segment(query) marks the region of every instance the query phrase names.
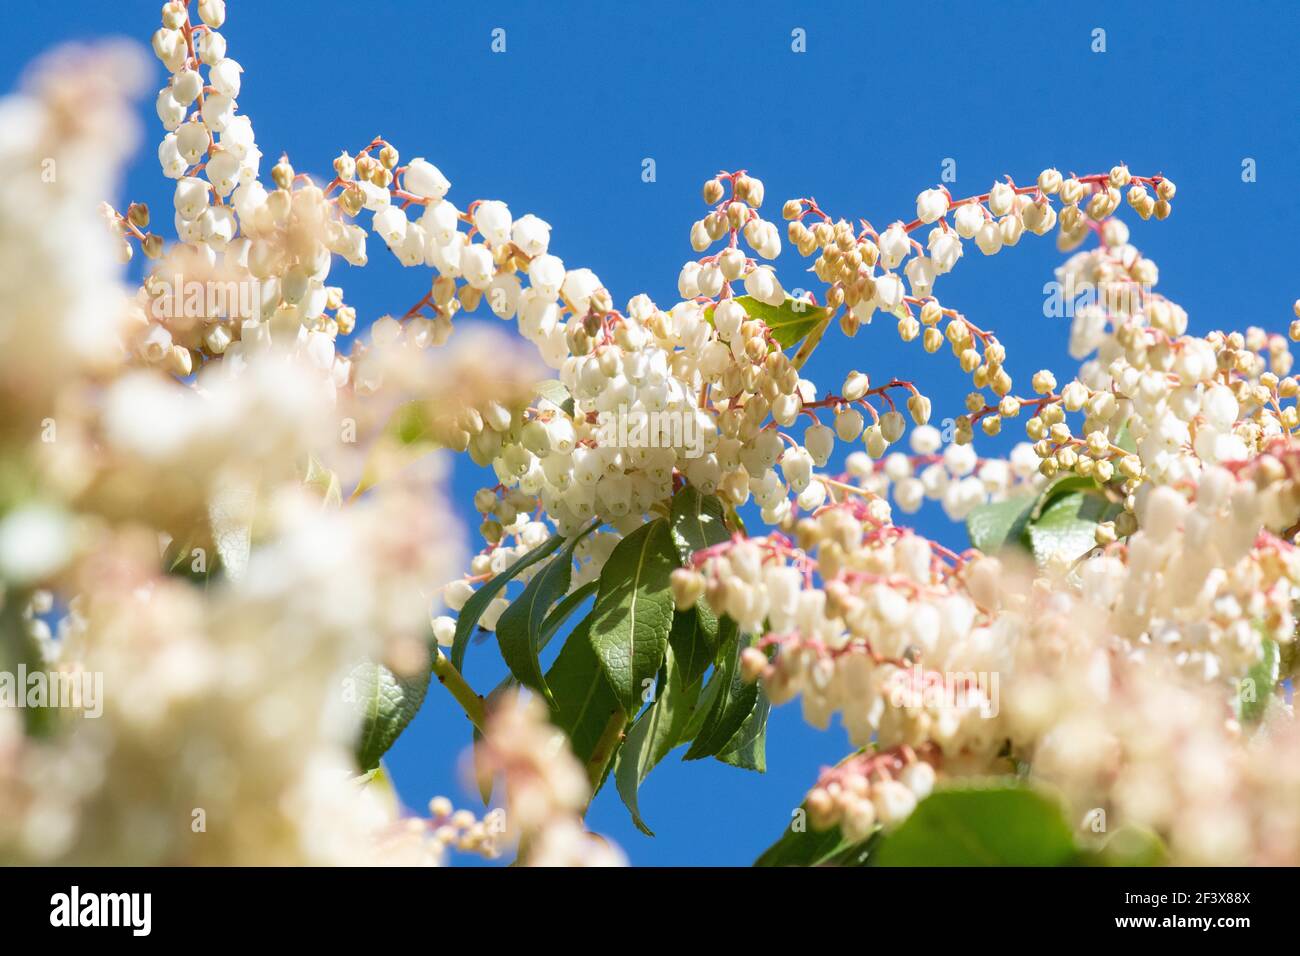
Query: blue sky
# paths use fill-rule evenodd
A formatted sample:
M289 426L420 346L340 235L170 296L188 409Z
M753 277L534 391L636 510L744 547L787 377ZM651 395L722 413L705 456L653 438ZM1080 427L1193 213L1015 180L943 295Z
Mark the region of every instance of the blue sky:
M980 192L1006 172L1026 184L1046 165L1084 175L1125 161L1135 174L1165 173L1179 186L1172 218L1162 223L1129 220L1135 244L1160 265L1160 290L1189 310L1193 332L1256 325L1284 330L1300 288L1294 274L1300 72L1293 65L1298 9L1291 3L768 3L366 3L229 0L228 52L246 68L239 108L253 119L259 145L271 160L286 150L298 170L324 174L341 148L355 151L377 134L437 164L453 183L451 199L497 198L552 223L552 249L571 267L592 267L620 304L642 290L662 304L672 300L704 179L721 169L745 168L765 181L770 218L786 197L813 195L831 214L868 218L879 228L912 214L917 191L936 184L945 158L956 163L955 197ZM775 712L769 728L767 776L759 777L715 762L669 759L645 782L640 805L658 838L638 834L611 787L596 799L588 820L642 864L746 864L776 837L821 765L839 759L847 745L843 731L808 729L793 703ZM1061 260L1051 239L1026 236L1017 247L985 260L973 246L937 290L943 301L1000 335L1019 386L1040 366L1068 373L1067 320L1043 317L1043 286ZM5 4L0 14L0 86L11 89L25 62L60 40L128 35L145 41L158 24L159 0L77 1L69 4ZM934 400L935 418L958 414L968 383L950 358L903 346L883 319L849 341L832 331L807 370L824 388L836 388L850 368L913 379ZM423 711L389 756L402 797L418 808L437 792L472 802L456 770L469 730L453 703L435 687ZM405 309L427 289L428 272L398 267L376 239L365 271L338 265L334 274L364 320ZM140 108L146 134L124 195L168 210L171 193L153 155L161 134L149 100ZM466 677L484 692L504 673L491 643L471 648ZM916 520L921 530L959 548L966 536L935 511ZM790 252L779 263L785 287L798 287L806 262ZM480 484L468 463L455 477L460 501ZM490 52L496 28L505 29L506 53ZM806 53L790 49L796 28L806 31ZM1096 28L1105 29L1106 52L1091 51ZM641 180L646 158L655 160L655 182ZM1242 181L1246 159L1254 160L1256 182ZM982 452L1009 444L984 440Z

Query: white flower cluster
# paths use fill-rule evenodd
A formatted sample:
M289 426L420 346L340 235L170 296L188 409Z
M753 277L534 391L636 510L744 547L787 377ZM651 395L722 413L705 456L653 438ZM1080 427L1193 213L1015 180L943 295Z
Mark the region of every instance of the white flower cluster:
M1221 689L1170 671L1163 656L1137 661L1109 653L1103 630L1089 624L1095 618L1091 604L1057 591L1038 602L1018 645L1015 679L1003 682L1003 715L1009 739L1032 776L1063 792L1084 826L1100 812L1110 833L1130 823L1160 833L1176 863L1198 865L1296 865L1300 860L1300 831L1294 810L1300 783L1296 770L1300 745L1291 708L1276 701L1253 734L1226 715Z
M766 693L777 704L801 695L806 720L824 730L834 712L839 712L853 745L864 746L873 741L882 749L933 742L949 753L989 752L997 744L981 714L990 704L978 686L963 691L960 702L907 686L913 665L922 664L924 674L999 672L1001 649L958 575L980 575L983 565L949 564L953 556L922 537L880 521L859 504L851 502L827 508L797 524L798 548L783 538L749 539L712 551L698 567L703 580L692 587L684 571L676 580L679 607L703 593L711 607L734 618L742 630L766 635L757 647L746 650L741 661L750 679L761 675ZM815 571L822 586L806 584ZM770 663L764 648L779 648Z
M1077 254L1057 276L1067 289L1096 289L1096 300L1079 309L1071 327L1071 352L1080 359L1097 352L1082 365L1078 376L1056 395L1054 378L1040 372L1049 400L1025 426L1049 472L1071 470L1108 480L1117 470L1121 477L1170 484L1195 480L1203 466L1248 459L1300 423L1295 403L1300 386L1290 372L1293 361L1286 338L1253 326L1244 333L1213 332L1203 337L1187 334L1188 315L1175 304L1150 290L1156 280L1156 268L1127 243L1127 231L1107 225L1108 242L1095 250ZM1114 447L1123 425L1135 443L1135 453ZM1066 413L1083 413L1083 423L1076 437L1066 419Z
M526 840L526 866L626 866L626 860L617 847L585 829L581 821L592 792L584 767L571 753L563 733L549 723L547 707L535 696L509 695L497 703L489 715L482 745L475 748L476 772L482 782L503 779L505 798L505 838Z
M1015 445L1007 459L978 457L972 445L953 443L943 447L941 432L932 426L926 425L914 428L909 437L912 454L895 452L875 461L863 452L853 452L846 461L847 472L865 491L882 496L891 495L900 512L915 514L926 500L939 501L945 514L954 521L961 521L977 507L1036 489L1044 482L1039 473L1039 461L1030 444L1021 442Z
M1262 657L1264 637L1290 646L1296 633L1295 602L1300 593L1300 555L1293 544L1264 531L1266 524L1292 523L1300 516L1294 483L1286 480L1279 460L1263 457L1243 481L1217 465L1202 471L1191 502L1185 492L1169 486L1145 486L1136 494L1139 529L1129 538L1120 557L1115 546L1080 567L1081 593L1092 608L1110 611L1113 631L1127 640L1136 656L1166 652L1206 681L1226 681L1234 687Z

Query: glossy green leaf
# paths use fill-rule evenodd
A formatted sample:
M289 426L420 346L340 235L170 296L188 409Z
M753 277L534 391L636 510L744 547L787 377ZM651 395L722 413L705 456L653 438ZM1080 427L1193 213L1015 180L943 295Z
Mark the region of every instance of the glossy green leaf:
M1078 855L1073 833L1057 801L1033 789L1004 785L943 789L928 796L896 830L884 837L871 865L888 866L1058 866L1073 863Z
M862 866L868 861L870 853L878 843L878 836L874 834L866 840L854 842L845 839L838 825L822 831L814 831L808 825L806 808L801 806L793 815L781 837L759 856L753 865L759 867Z
M672 498L671 519L673 539L681 556L682 564L689 566L692 553L730 539L731 534L726 527L722 502L716 496L703 494L693 486L687 484Z
M591 642L590 630L593 618L589 615L573 629L552 666L546 673L546 682L552 692L554 701L550 720L568 736L574 755L584 764L591 759L601 735L611 716L618 708L618 700L602 672L601 666Z
M563 544L563 538L557 533L531 551L519 558L505 570L480 586L466 602L458 615L454 640L450 656L452 664L458 669L462 669L465 654L474 629L489 604L506 585L523 570L547 557Z
M361 719L361 727L356 747L358 765L363 773L378 767L380 760L417 713L425 697L430 681L430 671L426 670L412 678L399 677L382 665L367 661L354 666L345 682L345 694L349 702L355 705Z
M495 630L502 657L516 679L551 700L551 693L543 677L539 656L542 629L552 605L565 596L571 581L574 550L583 537L594 528L594 524L569 540L549 563L531 578L521 595L502 613Z
M566 386L557 379L549 379L536 384L535 391L540 397L549 401L560 408L565 414L572 415L574 408L574 399Z
M1053 559L1076 560L1096 546L1095 533L1098 523L1109 520L1121 509L1099 494L1073 490L1052 500L1037 519L1028 524L1028 535L1036 561L1042 567Z
M708 683L718 687L700 730L683 758L687 760L701 759L720 753L736 735L756 705L759 685L742 680L739 664L740 653L750 642L737 632L735 623L728 616L720 619L718 662Z
M987 554L994 554L1006 547L1023 543L1022 538L1036 500L1035 495L1021 495L998 502L994 502L977 507L966 517L966 526L972 546Z
M591 642L618 701L629 715L639 711L643 692L655 679L664 658L674 613L669 576L678 565L668 521L658 518L633 532L617 545L601 571L599 589L592 614Z
M666 656L664 674L654 700L641 714L628 732L619 754L615 774L616 786L637 827L649 836L654 835L641 816L638 805L638 788L653 768L674 748L686 740L686 731L690 724L700 696L701 680L688 681L670 646Z
M735 301L743 307L748 315L765 322L773 337L785 350L799 344L820 323L827 318L827 310L804 300L798 300L788 296L780 306L771 306L747 295L735 296ZM706 309L706 318L712 321L712 306Z
M718 760L729 765L762 773L766 773L766 754L765 749L767 724L772 704L760 686L753 708L736 734L716 756Z
M669 641L679 665L689 681L698 681L713 663L717 652L717 620L701 601L697 606L686 611L675 611L669 637Z

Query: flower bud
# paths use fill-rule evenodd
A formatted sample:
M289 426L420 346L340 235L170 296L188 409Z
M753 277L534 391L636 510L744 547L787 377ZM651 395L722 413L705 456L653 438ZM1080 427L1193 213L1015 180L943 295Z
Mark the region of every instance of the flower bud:
M680 611L685 611L695 606L704 591L705 579L699 572L685 568L677 568L671 573L670 582L675 608Z

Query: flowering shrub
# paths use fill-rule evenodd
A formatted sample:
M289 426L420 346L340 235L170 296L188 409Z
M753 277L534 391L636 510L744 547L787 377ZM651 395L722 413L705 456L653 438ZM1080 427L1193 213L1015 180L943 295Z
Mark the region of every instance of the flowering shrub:
M594 791L613 785L644 832L638 786L671 751L763 772L769 711L798 697L805 721L824 729L838 712L855 751L819 775L762 863L1300 862L1300 745L1284 686L1293 666L1300 516L1297 385L1287 338L1258 328L1191 336L1185 311L1155 291L1158 269L1129 242L1123 207L1143 219L1169 217L1175 183L1122 167L1081 177L1050 170L961 199L940 186L919 193L914 219L877 229L796 197L767 219L763 181L742 171L709 178L672 303L634 294L621 309L596 274L552 253L550 225L492 198L458 204L438 167L379 138L337 156L331 176L316 180L280 157L266 175L250 118L237 111L244 68L226 53L224 0L169 1L151 46L171 75L157 97L160 172L175 182L172 239L154 231L145 205L96 208L129 150L129 98L144 72L131 51L73 49L51 58L0 111L0 315L2 668L103 677L102 715L47 704L0 709L0 857L41 862L136 863L437 862L454 850L548 865L623 863L622 853L581 824ZM936 295L942 276L1019 242L1055 234L1063 288L1087 294L1069 333L1077 371L1012 382L1002 342ZM480 816L437 797L422 817L398 808L379 761L430 693L433 676L466 712L477 781L505 804ZM964 408L941 430L914 382L859 371L820 387L801 372L824 341L882 334L892 321L900 340L949 359L972 384ZM332 276L339 260L361 268L372 252L430 272L427 292L402 313L377 317L348 348L358 317ZM494 477L474 495L484 547L462 561L436 450L463 454ZM958 554L894 521L933 502L966 527L972 547ZM461 676L476 633L491 632L510 676L490 694ZM809 261L819 289L792 297L771 264L787 242ZM455 328L458 314L486 307L518 335ZM1026 434L1004 460L975 450L1007 426ZM146 258L142 284L128 291L113 254ZM840 473L827 470L839 444L851 450Z

